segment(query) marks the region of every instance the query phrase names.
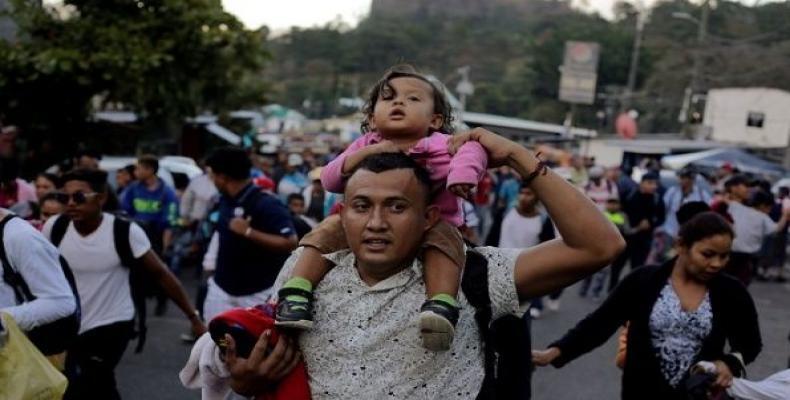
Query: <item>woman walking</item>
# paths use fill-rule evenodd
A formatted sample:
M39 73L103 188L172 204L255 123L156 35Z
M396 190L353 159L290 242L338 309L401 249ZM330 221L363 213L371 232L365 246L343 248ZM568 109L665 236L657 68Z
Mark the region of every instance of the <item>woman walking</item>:
M733 378L743 376L745 366L756 358L762 346L756 310L750 295L740 282L721 272L727 263L734 235L730 224L714 212L704 212L693 217L681 227L677 243L677 257L659 266L651 266L635 270L615 289L602 305L546 350L533 352L533 362L540 366L551 364L558 368L601 345L625 323L630 322L627 337L627 349L622 380L622 399L656 400L685 399L685 383L691 367L699 361L710 361L716 365L718 373L712 388L715 393L730 386ZM729 343L730 353L725 352L725 342Z

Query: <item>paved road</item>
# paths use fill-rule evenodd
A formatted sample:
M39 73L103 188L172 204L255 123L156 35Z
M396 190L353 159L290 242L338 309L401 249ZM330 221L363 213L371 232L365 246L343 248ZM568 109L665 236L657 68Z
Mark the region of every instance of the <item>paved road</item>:
M129 348L116 373L123 398L129 400L155 400L200 399L199 393L182 388L176 375L188 357L189 349L178 340L179 335L187 330L188 324L181 316L177 308L171 305L166 316L160 318L152 317L149 324L149 338L144 353L137 355ZM533 380L533 399L538 400L606 400L618 398L620 373L613 363L616 346L614 337L607 344L560 370L549 368L539 369ZM787 367L787 358L790 353L787 337L790 326L788 311L790 307L790 285L755 283L750 288L757 304L764 344L764 349L758 359L749 367L750 379L761 379L780 369ZM561 335L596 306L591 301L579 299L576 288L569 288L562 299L562 307L559 312L547 314L533 324L534 346L544 346ZM185 283L190 293L194 293L195 281L187 279Z

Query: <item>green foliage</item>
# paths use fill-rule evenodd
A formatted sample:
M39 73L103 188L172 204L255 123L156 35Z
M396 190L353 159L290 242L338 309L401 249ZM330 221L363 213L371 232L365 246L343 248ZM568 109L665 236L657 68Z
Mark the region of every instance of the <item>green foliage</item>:
M205 110L220 110L263 102L263 88L255 76L263 68L267 55L263 47L266 32L247 31L235 17L223 11L219 0L66 0L61 13L35 6L24 0L15 0L13 16L20 28L21 36L18 43L0 43L0 109L8 121L28 127L38 124L51 129L62 124L74 125L87 118L92 99L100 103L118 105L136 112L158 129L180 130L179 120Z

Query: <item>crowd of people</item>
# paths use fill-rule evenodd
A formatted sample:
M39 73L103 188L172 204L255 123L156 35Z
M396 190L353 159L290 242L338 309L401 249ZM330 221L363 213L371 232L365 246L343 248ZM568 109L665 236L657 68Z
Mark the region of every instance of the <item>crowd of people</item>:
M511 313L528 320L540 318L544 310L559 312L563 288L581 279L579 295L603 304L548 349L533 354L535 364L561 366L600 344L621 327L628 342L624 363L623 398L642 398L645 383L655 388L655 399L679 398L693 360L712 361L718 372L711 388L725 390L759 352L761 344L756 311L745 287L754 279L783 282L790 206L787 187L774 196L766 182L745 176L728 164L709 176L689 166L677 172L677 185L665 187L655 164L647 164L637 181L625 168L598 166L593 159L574 155L569 165L557 165L508 140L481 129L450 136L450 108L437 86L414 71L392 70L374 86L365 110L365 134L339 155L281 151L271 159L237 147L218 148L200 162L203 174L167 185L157 156L141 155L134 164L112 171L102 171L100 154L84 150L70 160L68 169L40 173L28 182L20 176L20 163L12 154L0 156L0 207L3 266L20 278L0 280L0 310L12 315L22 329L31 332L76 315L75 340L44 352L70 380L66 399L120 399L113 372L133 337L140 352L145 341L148 298L156 298L155 316L164 314L169 299L177 304L192 328L182 339L196 343L192 353L220 351L225 362L213 367L235 392L251 396L265 391L290 372L298 356L295 339L283 335L274 344L260 343L244 359L237 355L238 337L211 338L206 323L233 309L276 303L273 319L280 329L305 331L297 341L310 372L310 388L315 398L382 397L435 398L482 393L501 398L515 383L494 384L488 356L472 350L491 340L479 318L485 314L491 322ZM488 267L483 271L487 312L481 312L469 283L470 260L480 255ZM193 268L202 283L193 302L185 292L178 276ZM621 282L626 263L632 271Z

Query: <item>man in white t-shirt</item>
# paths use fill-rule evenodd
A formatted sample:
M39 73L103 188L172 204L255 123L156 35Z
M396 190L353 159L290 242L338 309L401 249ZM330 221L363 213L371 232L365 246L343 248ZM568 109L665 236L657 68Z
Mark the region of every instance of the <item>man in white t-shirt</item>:
M725 187L728 197L728 211L733 219L733 228L735 232L735 237L733 242L731 256L725 271L736 277L746 285L750 283L758 254L767 236L780 232L785 228L790 217L790 212L785 211L779 221L775 222L766 214L743 204L751 195L748 178L742 175L735 175L725 182Z
M533 247L544 241L555 238L553 225L545 213L541 213L538 207L539 202L536 193L528 186L523 184L518 195L516 205L505 216L502 223L499 248L516 248L523 249ZM543 302L541 298L537 298L532 301L529 312L532 318L539 318L543 309ZM556 311L559 307L559 297L563 291L558 291L551 294L547 303L550 309Z
M132 255L138 261L132 266L124 266L115 246L114 230L115 216L102 212L102 206L107 197L106 173L98 170L76 170L64 175L64 191L68 199L66 215L50 218L43 228L43 234L52 240L53 227L61 217L70 219L58 247L62 255L69 263L74 275L82 309L82 321L77 341L69 351L67 359L67 371L71 376L65 399L119 399L114 374L114 370L131 338L135 310L132 299L129 280L130 268L143 268L158 281L169 297L177 303L189 320L196 335L202 334L206 329L178 281L151 249L151 245L144 232L138 225L131 223L128 237Z

